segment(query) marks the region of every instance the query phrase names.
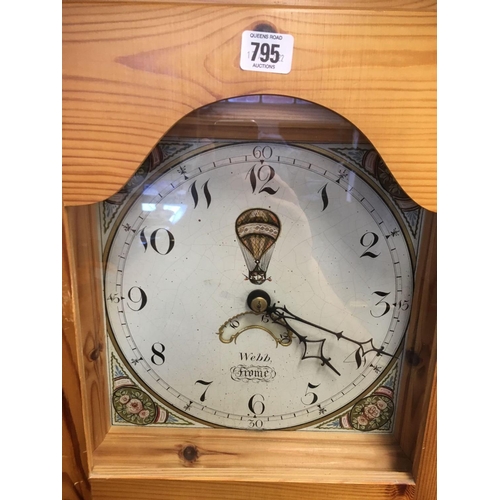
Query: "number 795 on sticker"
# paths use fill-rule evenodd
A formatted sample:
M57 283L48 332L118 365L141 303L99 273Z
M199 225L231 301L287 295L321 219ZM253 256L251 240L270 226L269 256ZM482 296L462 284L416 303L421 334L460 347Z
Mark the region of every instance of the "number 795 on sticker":
M242 70L288 74L291 70L294 39L292 35L252 31L244 31L242 35L242 39L240 59L240 66Z

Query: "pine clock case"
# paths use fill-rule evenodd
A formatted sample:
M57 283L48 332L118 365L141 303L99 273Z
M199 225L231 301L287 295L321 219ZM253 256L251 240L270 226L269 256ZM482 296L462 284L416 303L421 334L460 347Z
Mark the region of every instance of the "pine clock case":
M63 3L63 498L107 499L174 498L246 498L257 495L263 498L436 498L436 325L435 216L427 222L416 280L414 307L406 349L399 417L394 436L318 434L276 431L257 434L242 431L110 428L100 270L95 219L88 205L102 200L120 190L164 132L191 110L224 98L245 94L270 93L288 95L316 102L345 116L368 136L408 195L427 209L436 210L436 7L434 2L382 1L364 11L368 2L297 1L271 7L258 0L249 8L243 2L194 4L156 3ZM264 24L296 38L293 65L290 75L243 72L238 65L241 32Z

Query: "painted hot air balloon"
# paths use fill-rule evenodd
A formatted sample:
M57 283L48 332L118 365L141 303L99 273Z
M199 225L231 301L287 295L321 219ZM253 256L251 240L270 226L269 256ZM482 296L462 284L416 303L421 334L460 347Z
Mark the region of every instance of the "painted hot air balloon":
M248 279L254 284L259 285L271 278L266 278L266 274L275 245L281 229L281 224L276 214L266 209L254 208L242 212L236 221L235 228L239 243L247 266L249 271Z

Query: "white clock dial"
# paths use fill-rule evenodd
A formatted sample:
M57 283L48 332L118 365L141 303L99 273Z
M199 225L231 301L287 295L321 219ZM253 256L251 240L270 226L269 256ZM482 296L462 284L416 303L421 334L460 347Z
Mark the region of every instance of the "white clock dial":
M205 424L238 428L279 429L303 426L335 414L365 393L395 359L402 344L409 320L413 285L412 257L400 219L377 184L317 148L279 143L240 142L201 148L158 170L125 205L107 243L105 254L105 295L110 334L123 360L138 378L160 401ZM267 292L271 303L258 314L252 313L246 301L250 292Z

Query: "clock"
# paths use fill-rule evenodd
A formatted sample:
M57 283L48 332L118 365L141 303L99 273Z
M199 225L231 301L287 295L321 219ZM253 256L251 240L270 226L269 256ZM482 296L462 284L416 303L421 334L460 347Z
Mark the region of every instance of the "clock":
M383 1L367 10L362 2L285 1L271 7L263 0L250 7L243 3L109 2L63 3L63 498L136 500L142 498L324 498L435 499L436 261L435 118L436 8L432 2ZM240 65L242 38L248 32L260 33L256 43L293 37L291 65L287 74L267 72L270 60L254 71ZM254 56L279 60L276 46Z
M109 335L108 368L112 380L111 405L114 424L211 426L237 429L392 430L402 364L400 359L413 303L413 282L421 225L425 212L402 191L369 141L346 120L311 103L280 96L244 96L205 107L202 119L214 116L209 138L164 136L124 189L100 205L105 307ZM231 117L235 105L254 114L249 136L270 136L270 115L282 124L293 121L295 135L320 116L326 131L335 127L352 143L290 143L281 136L257 140L219 138L233 123L226 117L220 131L220 115ZM195 129L200 112L184 119Z

